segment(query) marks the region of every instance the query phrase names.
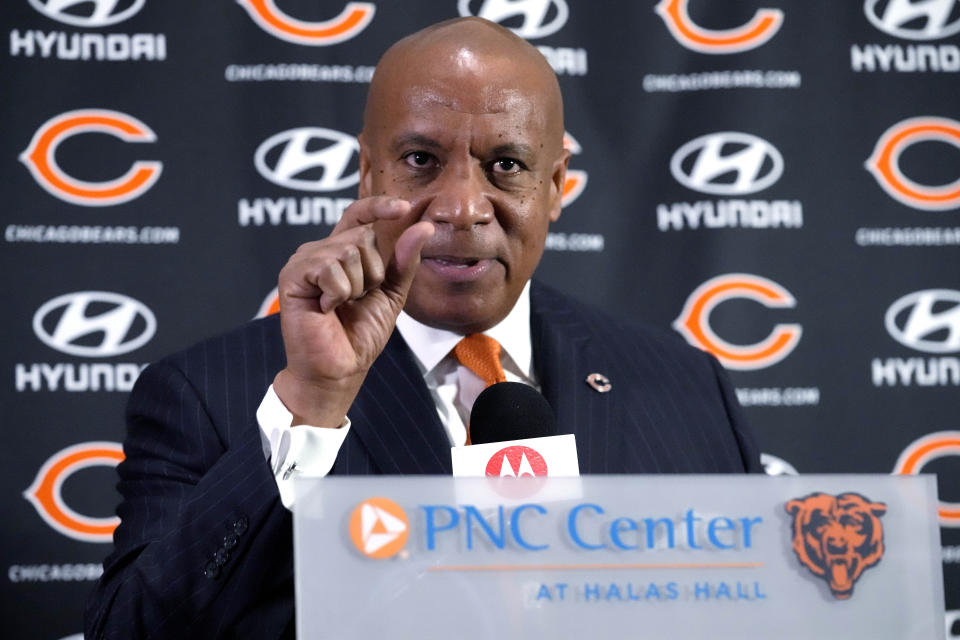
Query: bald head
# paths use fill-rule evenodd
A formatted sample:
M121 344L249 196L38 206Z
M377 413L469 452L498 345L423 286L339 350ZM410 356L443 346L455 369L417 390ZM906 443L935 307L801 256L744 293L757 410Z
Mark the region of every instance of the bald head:
M425 324L464 335L484 331L503 320L516 303L542 256L549 225L561 212L569 152L563 148L562 104L557 78L543 56L524 40L488 21L472 18L442 22L399 41L383 55L371 83L360 142L359 197L388 195L408 201L412 214L402 221L379 221L376 225L381 236L398 236L413 219L432 222L434 233L421 252L421 262L403 308L411 317Z
M435 24L402 39L389 48L380 59L370 86L364 117L364 133L369 139L384 115L383 108L405 98L409 100L411 91L419 87L425 100L436 99L441 92L450 108L459 109L479 106L491 113L510 107L511 102L509 93L521 91L535 99L548 139L543 142L558 152L562 147L563 125L563 111L561 94L555 73L541 53L526 41L497 24L480 18L469 17L454 19ZM429 85L441 89L433 92Z

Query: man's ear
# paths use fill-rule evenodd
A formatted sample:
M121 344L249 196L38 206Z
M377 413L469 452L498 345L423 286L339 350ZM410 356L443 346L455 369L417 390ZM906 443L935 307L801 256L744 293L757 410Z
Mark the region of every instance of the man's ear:
M359 175L358 198L362 199L368 197L373 193L372 184L372 174L369 154L369 150L364 138L363 133L357 136L359 147Z
M555 162L551 179L551 200L550 221L555 222L559 219L562 208L562 202L566 178L566 173L571 154L568 148L563 148L561 155Z

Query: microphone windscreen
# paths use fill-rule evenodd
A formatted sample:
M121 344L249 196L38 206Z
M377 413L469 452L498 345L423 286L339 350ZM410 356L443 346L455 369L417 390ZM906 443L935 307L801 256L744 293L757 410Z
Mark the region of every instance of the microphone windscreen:
M477 398L472 409L470 419L470 437L472 445L549 436L554 434L555 417L552 409L542 394L529 385L517 382L502 382L487 387Z

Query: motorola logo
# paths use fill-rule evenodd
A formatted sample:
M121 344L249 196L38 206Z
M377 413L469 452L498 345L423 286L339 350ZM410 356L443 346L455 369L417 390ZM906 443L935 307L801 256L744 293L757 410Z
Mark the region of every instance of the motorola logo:
M359 181L358 161L359 155L359 144L355 137L330 129L315 127L302 127L292 129L273 135L260 144L255 153L254 162L257 171L269 181L280 186L303 191L324 192L338 191L356 185Z
M670 170L676 180L690 189L704 193L722 195L742 195L758 192L774 184L782 175L784 163L780 152L766 140L750 134L738 132L719 132L701 136L690 141L680 147L671 157Z
M500 24L510 29L518 36L528 39L537 39L556 33L566 24L569 14L569 10L565 0L480 0L459 0L458 5L459 14L464 17L477 16Z
M960 351L960 291L945 289L931 289L914 292L900 298L891 305L885 314L885 326L890 335L897 341L906 346L916 350L931 353L950 353Z
M112 357L133 351L148 342L156 332L156 320L154 314L142 303L132 298L116 293L97 291L82 291L59 296L42 305L35 313L33 319L33 329L39 339L52 348L71 355L85 357Z
M30 5L39 12L48 17L57 21L74 26L92 28L109 26L123 21L133 16L143 8L146 0L29 0Z
M911 40L934 40L944 38L960 32L960 0L925 0L918 2L911 0L865 0L864 11L869 21L880 30L895 37Z
M541 453L532 448L520 445L515 445L499 450L493 454L486 465L485 476L502 477L539 477L548 475L547 464Z

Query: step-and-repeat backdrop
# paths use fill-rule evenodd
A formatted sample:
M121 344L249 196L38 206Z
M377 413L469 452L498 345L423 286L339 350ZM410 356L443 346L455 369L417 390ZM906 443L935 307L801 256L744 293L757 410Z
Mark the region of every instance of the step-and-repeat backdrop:
M3 342L0 385L5 428L0 483L3 638L58 639L78 634L83 603L111 546L126 394L146 362L272 310L276 274L299 243L326 235L355 195L361 107L376 60L389 43L434 21L477 14L507 26L539 48L555 68L565 96L567 144L572 152L562 216L549 235L539 278L616 314L676 330L692 344L715 353L728 369L759 438L769 473L849 472L938 473L950 637L960 637L960 503L960 393L960 3L956 0L700 0L458 0L347 2L340 0L223 0L212 2L141 0L4 0L0 9L0 184L2 199Z

